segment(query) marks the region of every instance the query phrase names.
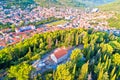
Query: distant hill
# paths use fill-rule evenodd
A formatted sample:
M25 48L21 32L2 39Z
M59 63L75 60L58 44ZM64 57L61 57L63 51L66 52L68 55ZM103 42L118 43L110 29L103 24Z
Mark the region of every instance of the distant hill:
M115 0L76 0L85 4L89 7L93 7L105 4L107 4L114 1Z
M116 0L115 2L107 4L100 6L99 7L101 10L106 11L115 11L120 12L120 0Z
M63 6L76 7L93 7L104 4L114 1L115 0L35 0L36 2L42 6Z
M24 9L28 6L35 3L34 0L0 0L0 1L2 4L6 4L7 5L4 7L9 8L12 6L16 6L20 7Z
M62 7L60 6L67 7L93 7L104 4L114 1L115 0L0 0L0 2L6 3L7 5L7 7L15 6L19 6L23 8L23 9L32 4L36 3L40 5L40 6L47 7L54 6L58 6Z
M116 0L116 1L111 3L100 6L98 7L103 11L109 12L109 14L115 14L111 17L111 18L107 20L110 27L114 27L118 29L120 29L120 0ZM112 13L111 12L112 10Z
M49 7L50 6L58 6L71 7L85 7L86 5L85 4L80 2L81 1L75 0L35 0L36 2L37 3L41 6Z

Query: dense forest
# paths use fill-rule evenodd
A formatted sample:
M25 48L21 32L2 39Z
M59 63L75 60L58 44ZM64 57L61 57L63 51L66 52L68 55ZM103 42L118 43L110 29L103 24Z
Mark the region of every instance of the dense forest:
M5 76L5 80L30 80L31 78L31 73L36 70L30 65L34 62L33 61L43 58L41 57L46 54L52 50L58 47L65 46L67 47L72 46L84 45L84 48L82 49L76 48L76 49L72 51L72 53L70 57L70 61L69 61L64 64L60 64L55 71L51 70L49 71L44 73L44 75L39 74L35 76L31 79L34 80L82 80L91 80L89 79L96 80L119 80L120 78L120 38L115 36L112 34L110 34L102 32L95 31L92 29L84 30L86 29L72 29L68 30L61 30L53 32L47 32L43 34L37 34L32 37L29 39L24 40L17 44L12 46L9 46L0 51L0 71L3 72L5 71L8 74ZM84 56L85 60L82 60L82 56Z

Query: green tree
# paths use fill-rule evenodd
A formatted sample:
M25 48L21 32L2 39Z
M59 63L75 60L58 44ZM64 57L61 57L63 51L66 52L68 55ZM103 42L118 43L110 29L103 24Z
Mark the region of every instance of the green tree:
M29 60L33 55L32 51L31 53L31 48L29 46L29 50L27 54L26 55L26 56Z
M24 25L24 21L20 21L19 27L22 27Z
M73 80L74 78L76 65L74 65L70 62L65 63L67 64L62 64L58 66L56 72L54 74L54 80L67 80L65 79L69 80Z
M51 49L53 44L52 41L52 39L50 35L48 35L47 39L48 47L47 45L48 49Z
M82 57L81 50L77 48L78 49L73 50L71 55L70 58L71 60L75 62L79 61Z
M110 56L113 52L113 49L111 45L107 44L101 44L100 47L101 45L102 52L103 54L108 53Z
M108 72L105 72L103 75L103 76L102 80L109 80L109 77Z
M53 80L53 76L50 72L49 74L45 75L45 80Z
M110 74L110 78L111 80L114 76L114 72L115 74L116 67L114 67L111 72Z
M32 66L29 65L25 63L23 63L15 66L11 66L9 70L8 71L8 77L17 79L18 80L29 80L30 78L31 71L33 70Z
M16 26L13 24L11 26L12 31L15 31Z
M113 55L113 59L111 60L115 63L114 64L119 66L120 64L120 54L118 53L114 54Z
M88 75L88 68L89 62L88 62L84 64L83 63L82 69L81 67L80 74L78 80L86 80Z
M97 80L102 80L103 78L103 70L102 68L99 72L99 74Z

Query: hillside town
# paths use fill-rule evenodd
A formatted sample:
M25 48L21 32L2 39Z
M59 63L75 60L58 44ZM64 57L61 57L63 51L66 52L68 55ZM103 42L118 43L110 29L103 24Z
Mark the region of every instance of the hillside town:
M120 80L120 25L120 16L119 11L109 10L108 9L112 5L114 5L113 9L118 8L115 4L120 3L120 1L104 0L93 1L91 0L34 0L1 0L0 3L0 80L67 80ZM108 10L104 10L105 7Z
M78 9L66 8L57 8L53 7L49 8L45 8L38 6L31 11L27 10L29 11L18 9L3 9L1 6L0 11L0 21L2 24L6 24L8 22L16 25L17 26L19 25L22 20L25 24L36 22L41 22L39 21L44 20L50 18L50 17L61 18L67 21L63 24L60 24L62 23L55 25L51 26L47 25L50 24L50 23L39 25L39 27L37 27L34 25L20 26L18 29L16 26L15 31L16 32L12 32L11 28L2 29L0 32L0 49L2 49L6 46L12 45L17 43L32 36L37 33L41 33L51 31L66 29L73 28L93 28L97 30L103 31L112 32L117 35L119 34L119 29L118 31L114 30L110 31L109 27L106 21L103 21L106 19L112 17L113 14L107 14L103 12L100 12L98 8L96 8L88 12L86 12L82 10ZM101 21L96 21L97 19L101 19ZM53 21L56 22L58 21ZM104 15L101 15L102 14ZM98 25L95 25L96 24Z

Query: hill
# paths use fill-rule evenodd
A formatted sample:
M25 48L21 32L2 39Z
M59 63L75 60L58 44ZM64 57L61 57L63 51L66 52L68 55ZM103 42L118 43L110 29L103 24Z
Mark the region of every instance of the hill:
M58 6L62 7L60 6L67 7L93 7L104 4L108 3L114 0L96 0L98 1L94 0L0 0L0 2L5 3L3 4L7 4L7 7L10 8L12 6L18 6L19 8L19 6L23 8L23 9L32 4L36 4L34 3L40 4L38 5L45 7L54 6Z
M98 1L94 0L35 0L36 2L42 6L63 6L76 7L93 7L104 4L114 1L115 0L96 0Z
M23 9L24 9L28 6L30 6L30 5L35 3L35 1L33 0L0 0L0 3L2 3L2 5L6 5L3 7L7 8L11 8L11 6L14 6L19 7Z
M58 6L71 7L85 7L87 5L77 0L35 0L36 2L37 3L41 6L49 7L50 6Z
M111 18L107 20L110 27L114 27L118 29L120 29L120 21L119 23L120 19L120 7L119 3L120 5L120 0L116 0L115 2L107 4L100 6L98 7L103 11L109 12L110 15L112 11L112 14L114 14Z
M115 2L107 4L100 6L99 7L101 10L106 11L115 11L120 12L120 7L119 3L120 5L120 0L116 0Z
M9 46L1 50L0 49L0 79L3 80L67 80L116 80L120 80L120 53L120 37L114 36L114 35L103 32L99 32L92 30L94 29L85 30L81 28L79 29L61 30L53 32L49 32L40 34L37 34L30 38L25 40L24 41L12 46ZM70 52L70 57L66 56L68 57L65 58L66 54L59 58L57 58L54 54L55 51L55 54L57 49L57 53L63 53L67 51L65 50L71 46L75 49L67 52ZM48 55L53 54L54 58L52 58ZM81 45L85 48L81 48L77 46ZM58 61L61 60L61 62L57 63L54 59ZM60 47L62 47L63 45L64 49ZM65 49L64 45L65 46L67 47ZM31 63L35 62L35 64ZM45 71L43 74L43 70ZM2 79L1 77L2 75L3 77Z
M77 0L87 5L87 7L93 7L105 4L107 4L114 1L115 0Z

